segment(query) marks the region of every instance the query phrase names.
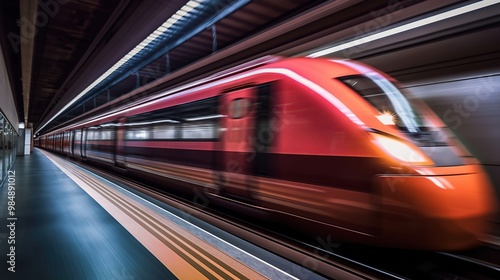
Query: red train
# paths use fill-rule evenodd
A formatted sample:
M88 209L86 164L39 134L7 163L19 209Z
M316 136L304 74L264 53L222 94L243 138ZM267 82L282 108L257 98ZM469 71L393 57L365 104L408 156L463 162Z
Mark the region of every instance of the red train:
M207 196L278 213L294 227L330 234L339 240L418 249L453 250L473 246L484 231L489 217L496 207L489 180L475 159L459 144L441 121L427 107L406 99L393 79L367 66L351 61L304 58L269 58L258 63L247 64L201 81L169 90L42 136L36 140L38 146L72 156L111 166L147 177L177 183L176 187L205 192Z

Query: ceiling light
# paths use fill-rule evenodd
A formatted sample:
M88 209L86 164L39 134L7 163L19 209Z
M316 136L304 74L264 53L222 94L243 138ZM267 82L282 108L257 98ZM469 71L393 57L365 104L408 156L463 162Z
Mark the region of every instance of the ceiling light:
M445 12L418 20L393 28L370 35L332 47L307 55L307 57L318 57L323 56L354 47L391 36L435 23L441 21L467 13L471 12L500 3L500 0L484 0Z
M73 99L69 102L58 112L42 126L35 132L38 132L51 122L63 112L79 100L96 86L124 64L131 59L139 52L143 49L150 43L159 36L167 31L172 25L175 22L189 13L185 11L190 11L196 8L201 2L195 1L189 1L175 13L165 22L152 33L137 46L134 48L114 65L103 74L80 93Z

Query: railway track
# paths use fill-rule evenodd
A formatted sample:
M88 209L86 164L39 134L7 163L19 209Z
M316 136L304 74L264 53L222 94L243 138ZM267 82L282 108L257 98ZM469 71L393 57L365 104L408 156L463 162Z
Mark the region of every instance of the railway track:
M268 250L289 260L304 268L314 271L326 278L339 279L468 279L500 279L500 251L494 247L482 246L470 251L453 253L443 252L425 252L382 248L359 245L335 243L330 237L318 238L314 240L306 240L298 236L291 236L273 225L264 223L257 218L229 215L226 208L223 214L217 207L209 208L179 196L175 196L155 187L147 186L142 183L119 174L107 172L79 161L78 165L139 195L151 198L179 210L179 216L188 217L192 216ZM300 275L301 271L294 271Z
M498 264L486 262L480 258L476 258L459 253L437 252L426 252L403 250L376 248L364 246L350 245L352 246L340 246L334 253L354 259L368 266L375 267L399 276L404 279L458 279L462 280L469 279L500 279L500 272ZM496 251L495 254L500 257L500 252ZM483 250L481 246L477 248Z

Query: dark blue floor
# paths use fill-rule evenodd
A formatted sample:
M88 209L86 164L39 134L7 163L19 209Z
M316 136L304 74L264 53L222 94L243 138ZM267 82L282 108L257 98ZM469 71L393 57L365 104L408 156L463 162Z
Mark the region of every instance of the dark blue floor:
M105 279L110 280L141 279L175 279L174 275L166 268L92 198L37 150L30 156L18 157L12 169L15 173L15 213L16 221L8 220L8 204L7 181L0 190L0 279ZM9 271L9 262L10 246L15 246L15 272ZM15 221L15 239L10 239L11 233L6 226ZM15 244L8 244L9 240L15 240Z

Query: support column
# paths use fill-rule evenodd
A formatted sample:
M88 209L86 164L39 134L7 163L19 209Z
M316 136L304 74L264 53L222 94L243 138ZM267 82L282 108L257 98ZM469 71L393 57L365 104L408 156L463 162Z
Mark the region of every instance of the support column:
M215 53L217 50L217 33L216 26L214 23L212 26L212 40L213 38L212 47L212 53Z
M165 56L166 56L166 61L165 70L166 68L165 73L168 74L169 74L171 70L170 61L169 53L167 52Z
M25 139L24 144L25 142L24 149L24 155L30 155L31 149L32 128L30 127L25 127Z

